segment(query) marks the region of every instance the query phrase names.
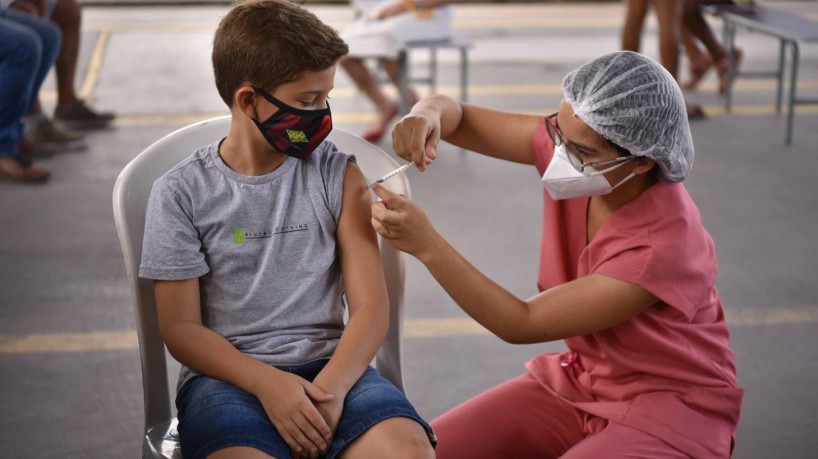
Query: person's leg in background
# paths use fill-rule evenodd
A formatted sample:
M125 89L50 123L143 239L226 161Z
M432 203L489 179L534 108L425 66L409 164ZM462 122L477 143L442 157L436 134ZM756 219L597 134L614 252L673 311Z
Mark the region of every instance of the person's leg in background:
M16 11L0 10L0 176L20 181L44 181L51 173L46 169L32 164L30 160L21 156L18 147L23 135L22 118L32 105L33 101L59 50L61 37L59 29L47 21Z
M60 151L70 151L84 149L83 135L70 129L92 129L103 128L109 125L116 116L112 113L101 113L89 108L85 102L79 99L75 91L75 81L80 45L81 9L75 0L47 0L48 4L46 16L59 27L63 35L63 44L54 66L56 78L57 98L54 118L59 120L62 126L55 125L43 112L39 99L35 103L26 119L26 138L32 145L56 147ZM35 155L38 149L32 149L31 153Z
M24 120L24 137L20 145L20 149L26 156L38 158L50 157L57 151L71 150L84 147L82 135L55 126L42 112L39 99L37 97ZM23 13L49 21L54 9L57 0L14 0L9 7L12 10Z
M718 73L719 79L719 92L723 94L726 90L728 82L728 60L727 51L715 36L711 28L704 18L701 9L701 5L710 3L714 4L729 3L733 2L729 0L709 1L711 0L684 0L682 19L685 28L705 46L709 53ZM736 50L735 60L737 68L740 63L742 56L741 50Z
M82 100L78 96L75 91L75 81L80 45L81 13L80 7L75 0L57 0L52 19L60 28L63 34L63 47L55 63L58 98L55 114L55 118L70 128L81 129L95 129L107 127L115 118L115 114L110 112L99 112L92 109Z
M688 60L689 73L688 80L681 85L685 89L696 89L698 85L708 71L713 65L713 61L710 55L699 47L698 41L690 32L686 27L683 27L682 34L682 40Z
M396 59L380 58L379 62L387 76L394 85L397 91L400 92L400 62ZM419 97L414 89L406 82L407 94L407 100L408 108L411 108L419 99Z
M679 53L679 48L682 37L682 26L683 0L652 0L653 6L656 12L658 25L660 62L678 81ZM621 38L623 50L639 52L644 21L648 8L648 0L626 0L626 16ZM706 117L702 108L697 105L687 104L687 113L690 120L702 119Z
M659 53L662 64L674 78L678 79L679 48L681 41L681 30L682 0L654 0L653 3L656 13L658 22L659 42Z
M626 16L624 25L622 30L621 41L621 45L623 50L639 52L641 47L641 37L648 8L648 0L625 0L626 6Z
M389 99L383 92L377 79L369 69L361 58L347 56L341 60L341 65L355 83L358 88L366 95L375 106L377 112L375 121L370 125L362 136L362 138L370 142L377 142L384 134L390 122L398 113L398 104L394 101Z

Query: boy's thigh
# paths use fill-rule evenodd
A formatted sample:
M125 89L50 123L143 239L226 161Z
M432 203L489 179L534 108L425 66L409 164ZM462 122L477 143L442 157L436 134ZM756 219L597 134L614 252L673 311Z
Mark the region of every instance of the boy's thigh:
M623 458L637 458L689 459L688 455L683 453L656 437L634 428L610 420L606 427L601 431L591 435L569 450L562 458L567 459L580 459L596 457L602 457L614 459Z
M183 457L188 458L204 458L220 450L233 447L245 447L254 448L274 457L281 458L289 458L290 450L269 419L263 407L256 397L228 383L205 376L197 376L186 383L178 393L176 402L179 422L178 429Z
M438 459L457 459L461 458L482 459L557 458L587 435L590 430L602 428L605 421L582 412L563 402L547 391L529 373L508 381L477 396L454 408L433 421L432 425L438 435L439 443L436 453Z
M402 392L384 378L374 369L369 367L348 393L344 403L344 409L327 458L346 457L347 452L359 439L367 444L375 440L386 442L392 445L411 445L419 442L428 448L436 441L431 427L420 416ZM374 448L378 443L372 443Z

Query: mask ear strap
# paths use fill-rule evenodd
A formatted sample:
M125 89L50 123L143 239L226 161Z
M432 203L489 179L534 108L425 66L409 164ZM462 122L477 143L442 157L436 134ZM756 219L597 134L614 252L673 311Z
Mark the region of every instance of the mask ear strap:
M637 175L635 172L631 172L629 175L624 178L618 183L611 188L611 190L618 188L618 187Z

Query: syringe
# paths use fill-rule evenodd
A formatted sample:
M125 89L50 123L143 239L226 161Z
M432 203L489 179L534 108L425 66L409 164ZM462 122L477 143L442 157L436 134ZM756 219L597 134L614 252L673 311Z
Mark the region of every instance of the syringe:
M374 182L375 183L381 183L390 178L402 172L407 169L414 164L412 163L407 163L392 171L388 173L379 179Z

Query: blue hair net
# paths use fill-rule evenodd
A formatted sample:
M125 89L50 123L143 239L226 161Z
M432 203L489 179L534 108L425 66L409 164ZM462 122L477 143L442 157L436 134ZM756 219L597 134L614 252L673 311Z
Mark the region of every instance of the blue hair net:
M586 63L568 74L563 80L563 90L566 101L571 104L575 114L592 129L608 140L628 150L633 154L653 159L660 166L662 181L679 182L684 180L691 170L694 156L694 149L682 92L675 80L659 63L639 53L623 51L601 56Z

